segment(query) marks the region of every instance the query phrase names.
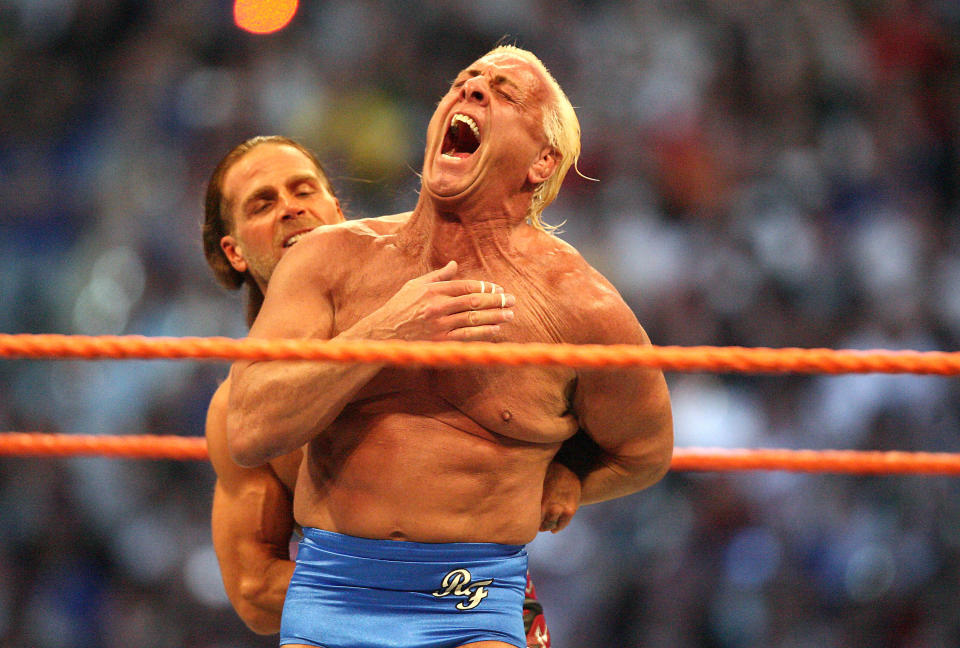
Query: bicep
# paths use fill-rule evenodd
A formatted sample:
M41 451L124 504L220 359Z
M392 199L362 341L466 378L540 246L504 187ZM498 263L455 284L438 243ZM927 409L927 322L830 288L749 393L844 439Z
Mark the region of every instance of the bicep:
M241 479L226 479L218 478L214 495L212 517L212 531L214 546L226 577L227 571L260 573L264 570L259 561L267 562L277 558L289 559L288 545L294 528L291 496L269 467L247 468L237 468L247 474Z
M293 569L289 554L289 540L293 527L292 506L281 484L268 474L268 468L246 469L250 473L243 482L218 480L214 495L212 519L212 539L225 590L232 605L243 621L254 631L260 634L271 634L278 631L286 592Z
M573 405L580 426L613 461L627 463L638 462L642 464L671 451L673 443L672 418L668 389L662 371L648 368L617 368L613 369L581 369L578 373ZM621 315L620 332L611 342L649 345L649 338L630 312L629 316Z
M238 552L276 556L285 556L290 535L294 527L291 495L269 464L255 468L242 468L231 459L226 440L226 399L229 385L226 381L217 391L208 410L206 432L209 455L217 477L212 514L212 525L214 545L218 555L229 562L238 562L240 568L245 556L237 556Z

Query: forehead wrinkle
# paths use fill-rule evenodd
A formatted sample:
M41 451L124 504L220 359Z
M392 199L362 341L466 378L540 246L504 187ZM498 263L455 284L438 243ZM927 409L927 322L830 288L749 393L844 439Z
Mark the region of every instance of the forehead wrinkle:
M317 174L307 172L294 175L287 179L285 184L288 188L306 182L313 182L322 186L322 182Z

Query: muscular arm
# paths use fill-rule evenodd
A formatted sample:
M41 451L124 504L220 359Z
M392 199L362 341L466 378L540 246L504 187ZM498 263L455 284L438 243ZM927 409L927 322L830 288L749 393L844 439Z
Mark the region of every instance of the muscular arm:
M294 523L292 512L292 496L268 464L257 468L241 468L230 459L226 444L226 419L228 383L223 383L215 394L208 409L206 435L210 458L217 476L212 511L212 537L226 591L234 609L251 630L263 635L279 632L281 612L294 565L289 557L288 546Z
M581 438L574 437L564 451L568 464L580 475L582 484L581 503L586 504L616 498L644 489L660 480L669 468L673 446L673 427L670 401L666 383L662 371L650 369L630 369L602 370L579 370L573 408L580 422ZM649 344L649 339L625 304L616 305L605 314L607 329L604 334L606 342Z

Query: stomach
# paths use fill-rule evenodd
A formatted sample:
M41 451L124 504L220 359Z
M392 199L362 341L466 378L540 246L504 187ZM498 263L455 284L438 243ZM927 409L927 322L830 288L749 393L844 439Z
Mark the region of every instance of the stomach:
M309 444L296 486L295 515L299 524L360 537L431 542L488 542L523 545L533 539L540 525L540 506L545 470L561 443L536 443L519 440L491 431L437 397L408 393L389 395L350 405L334 423Z

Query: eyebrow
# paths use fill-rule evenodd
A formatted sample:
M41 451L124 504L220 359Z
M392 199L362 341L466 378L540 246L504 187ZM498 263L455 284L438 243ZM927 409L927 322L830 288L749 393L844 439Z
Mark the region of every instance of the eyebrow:
M507 84L519 90L520 86L511 78L503 74L498 74L492 78L491 85L496 85ZM458 75L458 79L464 74L474 77L481 76L483 72L474 68L469 68L464 70Z
M252 191L241 203L241 207L245 208L253 202L257 200L273 197L276 192L272 185L264 185ZM323 183L319 176L315 174L306 173L296 175L289 178L283 183L286 186L295 186L305 182L310 182L322 187Z
M317 174L308 173L296 175L290 178L285 182L285 186L294 186L306 182L310 182L318 184L319 186L323 186L323 182Z
M244 209L257 200L264 199L272 197L276 193L273 187L265 185L254 190L241 202L241 209Z

